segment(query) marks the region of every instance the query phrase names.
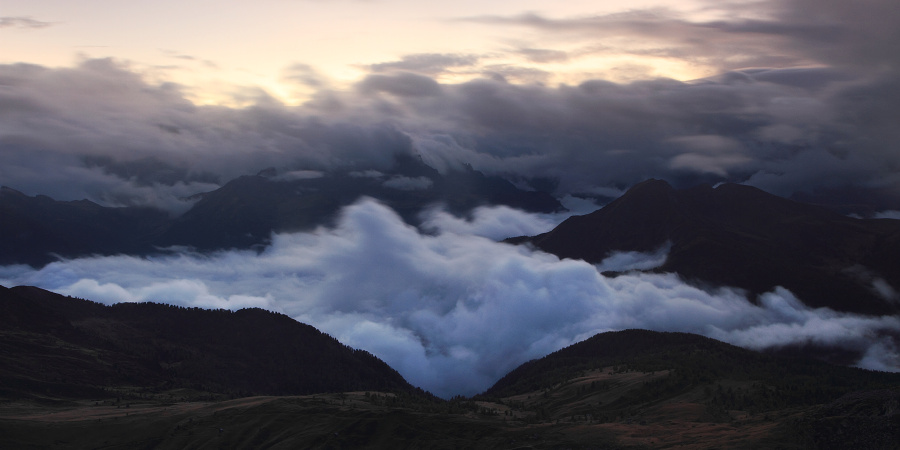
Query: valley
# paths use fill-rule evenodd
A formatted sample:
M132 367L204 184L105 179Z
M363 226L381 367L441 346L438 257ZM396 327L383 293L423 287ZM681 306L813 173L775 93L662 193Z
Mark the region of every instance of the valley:
M24 287L3 290L0 306L4 312L0 351L0 432L4 445L13 448L323 448L588 448L891 448L900 436L900 375L838 366L804 358L787 358L750 351L697 335L633 330L603 333L516 368L481 395L442 399L407 384L382 362L346 347L326 350L334 341L315 337L315 330L272 313L189 310L150 304L105 306ZM161 317L173 324L190 319L201 336L216 329L239 330L255 339L231 342L225 354L209 346L220 339L194 340L190 326L147 340L149 330L158 329ZM319 355L314 362L295 361L286 378L272 377L280 372L243 352L250 348L278 348L294 340L298 356ZM363 359L365 377L347 373L352 353ZM373 390L346 389L360 383L395 383ZM277 332L261 333L248 330L265 330L282 321ZM136 338L146 343L134 354L131 349ZM200 352L209 353L199 364L190 362ZM189 359L172 359L176 348ZM203 367L217 367L214 375ZM248 363L257 369L243 372Z

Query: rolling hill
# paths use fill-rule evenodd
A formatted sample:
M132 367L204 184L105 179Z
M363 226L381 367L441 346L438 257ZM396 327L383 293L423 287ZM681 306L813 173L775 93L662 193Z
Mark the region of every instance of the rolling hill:
M33 287L0 288L0 397L47 400L101 396L135 397L179 389L185 390L183 395L206 397L301 394L363 390L416 392L393 368L367 352L350 348L310 326L299 323L286 316L258 309L246 309L237 311L192 309L151 303L122 303L110 306L63 296Z
M210 311L143 304L105 306L28 287L1 289L0 444L14 448L461 448L616 449L657 448L895 448L900 436L900 374L883 373L757 353L696 335L633 330L603 333L518 367L478 397L441 400L408 386L394 371L369 354L350 349L313 329L276 314L256 310Z

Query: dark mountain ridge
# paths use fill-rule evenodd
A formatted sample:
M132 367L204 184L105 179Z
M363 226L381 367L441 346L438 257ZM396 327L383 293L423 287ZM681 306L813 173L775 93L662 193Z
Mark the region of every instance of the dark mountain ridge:
M617 431L621 440L639 436L640 447L667 448L685 446L696 448L857 448L894 449L900 441L900 374L871 371L834 365L803 358L788 358L758 353L694 334L632 330L602 333L514 369L476 399L518 405L534 412L534 417L546 421L579 421L585 426ZM728 423L728 428L715 428L714 423ZM703 433L704 423L713 430Z
M707 285L730 286L746 289L752 297L780 286L787 288L807 305L868 314L894 314L900 312L900 302L896 290L900 285L900 221L887 219L858 219L844 216L823 208L781 198L749 186L726 184L677 190L663 180L649 180L633 187L623 196L591 214L571 217L549 232L537 236L511 240L518 243L529 242L538 248L563 258L581 259L596 264L617 251L650 252L670 243L668 258L656 271L677 273L689 281Z
M349 205L364 196L375 198L393 208L410 224L418 224L420 212L432 205L441 204L454 214L463 214L480 205L505 205L535 212L555 212L563 209L562 205L548 193L522 190L500 177L484 175L468 166L442 174L412 156L398 155L390 172L337 172L295 178L269 170L231 180L216 190L195 196L196 203L180 217L171 217L163 211L144 207L105 207L86 200L65 202L42 196L31 197L5 186L0 193L0 265L19 264L41 266L63 257L122 254L147 255L169 246L186 246L205 251L234 248L246 249L267 244L272 233L312 230L317 226L332 224L341 208Z
M900 388L900 374L880 372L835 365L807 358L791 358L757 352L691 333L630 329L621 331L601 333L538 359L527 362L507 374L480 396L487 397L508 397L545 388L575 377L576 373L607 367L621 366L620 369L647 372L670 370L677 374L683 388L724 379L764 382L773 390L772 401L781 402L781 406L820 403L830 401L854 390L874 388ZM809 392L799 393L799 384L808 383ZM816 381L817 377L828 379L827 383Z
M86 200L74 201L57 201L45 196L31 197L8 187L0 187L0 265L19 264L42 265L57 259L54 254L67 256L122 253L143 254L153 250L152 236L160 232L170 219L167 213L156 209L143 207L115 208L104 207Z
M377 199L393 209L408 223L418 225L420 212L430 205L440 204L459 216L481 205L504 205L535 212L555 212L563 209L561 204L547 193L520 190L502 178L485 176L469 167L442 173L410 157L398 157L393 171L388 174L361 174L357 172L336 172L324 176L288 181L280 180L274 171L254 176L241 177L206 195L190 210L174 221L156 241L160 246L187 245L204 250L227 248L244 248L267 243L271 233L308 230L320 225L332 224L339 210L364 196Z
M286 395L364 390L407 392L416 391L394 369L367 352L350 348L310 326L295 321L287 316L258 309L229 310L207 310L150 303L123 303L107 306L89 301L66 297L33 287L0 288L0 393L4 398L65 397L84 398L110 389L139 390L169 390L178 388L229 395Z
M4 444L17 448L174 448L632 448L688 446L702 448L895 448L900 434L900 375L835 366L815 361L762 354L692 334L630 330L602 333L516 368L479 397L443 401L408 385L396 372L370 354L348 348L321 332L281 315L261 310L215 311L147 303L105 305L55 294L35 287L0 288L0 435ZM271 393L280 397L243 397Z

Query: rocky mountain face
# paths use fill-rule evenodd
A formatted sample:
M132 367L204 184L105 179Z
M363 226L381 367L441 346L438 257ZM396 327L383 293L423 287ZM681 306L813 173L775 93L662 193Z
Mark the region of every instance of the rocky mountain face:
M413 157L397 156L393 169L387 172L281 173L269 169L257 175L236 178L214 191L199 195L193 207L179 217L172 217L159 210L135 207L104 207L89 201L59 202L45 196L30 197L5 186L0 193L0 265L17 264L43 265L63 257L121 254L144 255L172 245L192 247L203 251L233 248L248 248L267 244L272 233L310 230L331 223L340 209L367 195L393 207L408 223L417 224L422 209L438 204L444 205L449 211L460 214L482 205L504 205L535 212L554 212L564 209L555 198L544 192L522 190L502 178L486 175L467 167L442 174Z
M808 306L868 314L894 314L900 311L900 259L900 221L888 219L855 219L819 207L787 200L748 186L729 184L677 190L664 181L650 180L633 187L618 199L591 214L571 217L549 232L534 237L516 238L512 242L528 242L540 249L564 258L582 259L596 264L615 252L631 251L649 252L670 244L667 260L656 271L677 273L686 279L702 285L729 286L745 289L753 296L780 286L787 288Z

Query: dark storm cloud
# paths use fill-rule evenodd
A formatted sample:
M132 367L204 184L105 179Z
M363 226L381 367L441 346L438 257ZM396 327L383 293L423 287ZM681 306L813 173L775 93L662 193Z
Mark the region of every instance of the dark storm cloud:
M363 81L358 84L360 91L366 94L381 92L387 93L402 97L416 97L435 96L441 94L441 86L433 79L429 77L412 73L396 73L398 74L387 75L375 74L367 76Z
M665 9L639 10L600 16L556 19L533 13L511 16L489 16L466 18L461 20L493 26L513 26L530 28L554 40L591 43L604 53L617 52L681 59L715 66L725 70L751 66L766 65L771 62L790 63L801 63L807 60L801 55L789 56L771 52L773 48L783 45L783 36L773 31L784 26L777 22L692 22L677 12Z
M51 22L47 22L36 20L29 16L5 16L0 18L0 28L11 28L34 29L46 28L55 25Z
M721 179L745 177L761 169L764 161L771 159L782 161L791 159L795 150L782 142L760 143L760 133L778 134L767 126L782 125L808 143L813 144L818 129L828 127L830 118L828 105L808 92L768 82L756 82L750 74L696 83L661 80L622 84L598 81L556 88L516 85L500 81L478 80L444 88L444 95L430 103L406 104L423 112L414 116L454 124L450 139L430 139L422 133L411 132L419 150L430 157L459 158L484 170L563 179L561 189L569 191L600 186L627 186L649 176L702 178L712 174Z
M795 51L806 53L824 62L855 67L899 69L897 65L900 60L896 47L900 40L900 29L896 25L900 19L900 4L890 0L864 0L850 3L837 0L788 0L772 3L776 20L785 26L781 33L791 36L790 48Z
M44 194L67 200L87 198L103 203L121 204L122 199L132 198L131 203L167 204L174 198L216 188L216 184L269 167L321 170L337 167L376 169L389 166L395 153L411 153L409 138L392 126L372 121L325 120L294 108L288 108L261 91L246 92L253 106L238 109L220 106L196 106L185 98L184 88L173 84L149 84L126 65L106 59L85 61L76 67L56 69L24 64L0 65L0 158L0 183L30 194ZM172 179L173 172L184 175L181 180ZM433 87L438 85L429 79L423 79ZM158 202L152 199L156 193L161 197Z
M244 108L194 106L184 98L183 87L168 84L150 85L126 67L107 60L92 60L72 69L50 69L38 66L10 65L0 67L0 147L0 182L31 194L41 193L64 199L86 197L103 202L107 189L120 190L114 198L126 198L128 189L149 186L161 192L174 182L170 174L185 173L184 184L203 182L196 190L271 166L286 170L327 170L337 167L365 170L387 170L395 153L418 153L438 170L469 164L482 171L520 177L542 177L560 180L558 194L627 187L652 176L681 184L726 181L749 182L782 195L844 185L890 186L896 183L898 158L894 143L899 141L894 104L900 101L900 84L889 75L865 76L846 69L828 68L757 69L733 72L691 83L660 79L623 84L598 80L560 87L514 84L501 77L445 85L423 75L410 73L370 74L351 92L328 91L329 99L289 108L260 91L251 94L252 106ZM132 179L119 169L125 163L157 170ZM311 73L300 67L293 75L302 79ZM135 201L144 201L150 194L134 192ZM882 210L900 207L885 204Z
M583 52L630 53L694 61L722 69L721 75L686 83L669 80L652 80L621 84L599 80L587 81L578 86L547 87L511 84L501 71L485 72L493 81L479 80L443 88L444 95L430 104L419 103L394 110L445 126L439 135L410 132L422 151L432 153L431 160L459 158L488 171L561 178L561 192L627 186L647 177L660 177L679 184L725 181L748 182L781 195L860 187L895 192L882 209L900 208L900 159L897 105L900 101L900 75L898 71L900 4L892 1L870 0L857 5L838 1L816 2L796 1L714 5L709 7L734 19L697 21L675 11L658 9L591 17L553 18L535 14L470 18L464 20L497 27L525 27L547 42L578 42ZM686 145L703 141L729 144L716 147Z
M417 54L369 67L372 72L348 91L335 90L313 67L300 64L287 68L283 78L315 91L305 106L286 106L260 89L246 90L239 102L248 107L197 106L188 101L187 86L149 83L125 64L107 60L89 60L69 69L18 64L0 66L0 182L32 194L42 193L62 198L127 198L131 189L136 202L152 197L146 189L174 198L164 192L173 181L164 174L185 173L184 188L197 190L263 169L326 171L339 166L358 171L387 169L395 152L416 153L440 171L468 164L479 170L525 180L536 177L558 180L557 195L620 190L650 177L663 178L677 185L721 181L746 182L785 196L848 188L878 189L876 211L900 209L900 126L900 76L896 68L898 39L895 2L869 0L851 7L835 1L808 3L798 0L758 4L751 19L732 3L716 9L733 8L735 19L699 22L669 10L636 11L607 16L554 19L535 14L471 19L494 27L522 26L538 32L539 39L577 39L579 51L624 51L702 61L723 69L719 75L686 83L662 78L619 84L595 78L576 85L544 86L550 74L538 68L503 64L465 54ZM158 161L170 168L136 182L114 168L133 161ZM565 57L550 45L510 50L533 59L549 61ZM457 68L485 77L457 84L441 83L431 76ZM622 48L620 38L645 45Z
M692 21L686 15L667 9L635 10L623 13L577 18L552 18L532 13L515 16L485 16L460 19L487 25L528 27L559 39L590 39L605 43L616 38L637 38L647 41L645 46L630 40L628 45L617 44L619 51L696 60L727 70L756 66L784 67L791 64L814 63L855 67L880 68L889 67L896 70L900 57L896 49L900 39L900 4L891 0L867 0L852 3L839 0L782 0L754 3L752 12L761 17L747 18L742 16L748 5L723 3L708 8L735 18L727 20Z

